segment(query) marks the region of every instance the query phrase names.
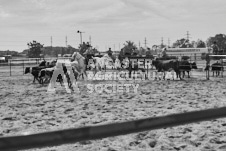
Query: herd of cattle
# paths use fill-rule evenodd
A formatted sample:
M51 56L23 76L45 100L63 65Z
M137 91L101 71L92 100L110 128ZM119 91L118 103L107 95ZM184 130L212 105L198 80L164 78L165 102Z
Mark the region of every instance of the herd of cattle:
M164 74L163 79L165 79L165 72L168 71L172 71L172 70L176 73L177 77L181 79L185 77L185 72L187 72L188 76L189 79L190 77L190 73L192 69L197 69L197 66L195 62L191 63L189 61L185 60L180 61L176 60L164 60L160 59L156 58L158 59L152 60L151 66L155 68L157 72L163 72ZM34 78L33 83L36 79L40 84L47 83L50 81L54 71L56 64L57 61L48 62L44 61L42 61L40 65L35 67L26 67L25 70L25 74L30 73L32 74ZM146 72L145 68L140 68L140 66L138 66L138 62L134 63L134 62L129 61L127 68L123 68L129 71L129 76L131 77L132 70L133 72L140 70L145 74ZM205 70L210 70L211 66L213 73L214 76L214 72L216 72L216 76L219 76L219 74L223 67L219 62L215 63L210 66L207 66ZM67 70L67 67L63 64L62 63L64 73L66 77L67 81L70 86L70 81L69 74ZM57 81L61 83L62 85L63 79L62 75L58 74ZM77 80L79 76L78 72L72 68L72 70L74 73L75 79ZM122 61L121 66L122 67L123 63ZM123 69L121 68L121 69L117 68L119 70ZM182 72L182 76L181 78L181 74Z
M26 67L25 70L25 74L30 73L33 75L34 79L33 78L33 83L34 83L36 79L40 84L45 84L43 83L49 82L52 77L57 61L55 61L57 60L49 62L43 61L38 65L40 66L32 67ZM67 80L69 87L71 84L71 83L69 79L69 74L65 65L63 65L62 68ZM63 80L63 75L59 74L57 78L57 82L60 82L62 86ZM74 72L75 79L77 80L78 74L77 72Z

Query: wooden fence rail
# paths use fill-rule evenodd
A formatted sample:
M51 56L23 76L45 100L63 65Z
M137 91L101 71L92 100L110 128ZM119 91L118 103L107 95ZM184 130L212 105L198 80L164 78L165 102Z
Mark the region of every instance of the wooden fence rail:
M81 141L99 139L114 136L122 135L139 132L144 131L170 127L177 126L190 123L210 120L218 118L226 117L226 107L221 107L223 108L210 109L199 111L188 112L186 113L174 114L165 116L150 118L131 121L120 123L87 127L74 129L69 129L57 131L29 135L25 136L21 136L5 137L0 138L0 150L11 151L13 150L37 148L53 146L77 142Z

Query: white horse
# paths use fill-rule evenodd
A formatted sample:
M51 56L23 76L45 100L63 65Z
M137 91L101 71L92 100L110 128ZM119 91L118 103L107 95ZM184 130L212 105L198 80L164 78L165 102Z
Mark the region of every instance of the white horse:
M78 72L80 77L80 75L82 75L84 80L84 76L85 74L87 78L86 68L85 59L79 52L74 52L71 59L72 63L72 67L73 65Z
M94 75L99 71L103 70L101 69L106 69L106 67L108 67L112 65L113 63L113 61L111 57L109 57L106 53L104 56L100 58L98 57L92 57L92 58L94 61L95 62L94 65L90 65L94 67L95 67L94 70Z
M116 69L120 69L121 67L121 63L119 59L117 58L119 57L117 57L114 64L114 68Z

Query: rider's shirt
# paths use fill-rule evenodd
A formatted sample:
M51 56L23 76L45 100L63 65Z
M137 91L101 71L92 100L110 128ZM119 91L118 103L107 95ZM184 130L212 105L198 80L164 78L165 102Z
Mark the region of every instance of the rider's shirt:
M214 54L218 54L219 48L216 44L214 44L210 47L212 47L213 53Z

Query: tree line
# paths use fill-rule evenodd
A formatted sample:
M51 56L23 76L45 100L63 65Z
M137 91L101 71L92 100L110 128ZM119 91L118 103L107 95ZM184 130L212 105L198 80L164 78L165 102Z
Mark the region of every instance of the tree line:
M92 47L88 42L83 42L83 43L79 45L78 49L74 48L70 46L66 47L50 47L52 46L44 47L41 43L34 41L27 44L30 48L26 50L23 51L23 53L26 53L28 57L35 58L45 56L57 57L59 53L60 54L62 55L67 54L72 54L77 51L81 53L82 54L87 51L87 49L93 53L98 53L97 49ZM205 41L199 39L196 41L190 41L184 38L176 40L172 45L171 48L202 48L209 47L213 44L214 40L217 44L221 52L222 51L224 55L226 52L226 35L224 34L216 34L215 36L211 37L210 37L204 42ZM168 46L163 44L159 45L154 45L150 48L137 47L134 42L130 41L126 41L120 51L120 55L136 55L140 56L144 55L149 56L154 55L156 52L152 49L153 47L157 47L161 49Z

